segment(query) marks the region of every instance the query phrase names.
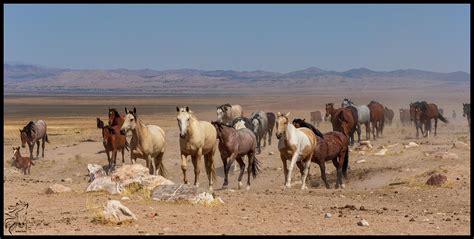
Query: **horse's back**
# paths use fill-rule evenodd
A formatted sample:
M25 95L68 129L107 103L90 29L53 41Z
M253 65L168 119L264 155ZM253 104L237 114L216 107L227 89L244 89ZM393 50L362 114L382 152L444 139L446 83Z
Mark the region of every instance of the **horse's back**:
M365 105L360 105L362 106L357 106L358 118L358 122L362 122L361 123L370 121L370 111L369 107Z
M268 128L270 129L274 127L275 126L276 118L275 114L272 112L268 112L266 113L268 122Z
M306 138L307 136L308 141L307 142L312 149L316 144L317 140L317 138L316 136L311 129L304 127L299 127L301 128L297 128Z

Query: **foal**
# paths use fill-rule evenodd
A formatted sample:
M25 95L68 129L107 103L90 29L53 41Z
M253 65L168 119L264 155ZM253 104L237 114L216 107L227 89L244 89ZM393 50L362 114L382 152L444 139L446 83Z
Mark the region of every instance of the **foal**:
M102 128L103 142L104 148L106 152L109 165L108 172L109 174L116 165L117 152L121 150L122 158L122 164L124 164L124 152L127 147L126 140L126 136L120 133L120 126L116 125L117 126L107 126ZM110 158L110 152L112 152L112 158ZM132 163L133 165L133 160Z
M30 171L31 165L35 165L33 161L28 157L22 157L20 153L20 147L13 147L12 166L14 166L19 169L23 170L24 174L30 174Z

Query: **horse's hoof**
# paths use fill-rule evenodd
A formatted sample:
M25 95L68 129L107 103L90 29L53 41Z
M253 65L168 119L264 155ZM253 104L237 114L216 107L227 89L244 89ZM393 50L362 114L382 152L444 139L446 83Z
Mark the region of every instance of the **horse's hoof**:
M303 187L302 185L301 190L307 190L308 188L306 185L304 186Z
M238 182L238 189L240 190L243 185L243 183L242 182Z
M213 192L213 187L211 185L209 188L209 192L213 193L211 192Z
M344 189L345 188L345 184L341 184L341 189Z
M247 185L246 188L246 190L250 190L250 185Z

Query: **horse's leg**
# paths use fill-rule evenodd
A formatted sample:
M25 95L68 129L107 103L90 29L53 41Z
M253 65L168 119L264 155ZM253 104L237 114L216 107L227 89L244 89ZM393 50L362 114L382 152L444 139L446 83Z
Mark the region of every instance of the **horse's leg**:
M37 149L37 154L36 158L40 157L39 156L40 146L40 141L38 141L40 140L36 141Z
M246 190L249 190L250 188L250 183L251 173L254 162L254 158L253 153L251 153L251 152L247 154L248 161L248 165L247 169L248 173L248 178L247 183Z
M373 139L375 142L376 138L375 132L376 126L376 122L373 121L371 122L372 126L372 131Z
M242 157L236 157L236 160L240 167L240 173L238 179L238 189L240 190L243 185L242 180L245 169L245 163L243 161ZM248 170L249 172L250 174L250 169Z
M111 166L110 150L106 147L106 149L105 147L108 163L108 170L106 172L107 175L109 175L109 170Z
M286 188L291 188L291 178L293 169L296 163L300 157L300 153L299 150L296 150L296 151L293 155L291 159L290 165L288 169L287 179L286 184Z
M187 160L186 158L187 156L181 153L181 167L183 174L183 180L184 184L188 184L188 182L186 176L187 164Z
M213 181L211 171L211 167L213 158L212 157L213 153L212 152L205 155L204 156L205 167L206 173L208 177L209 185L209 190L212 191L213 191Z
M45 144L45 140L46 136L45 135L42 139L42 158L44 158L44 154Z
M147 158L149 162L150 174L152 175L156 175L156 167L154 158L150 155L148 155Z
M112 167L109 167L110 172L113 172L111 171L115 168L117 155L118 152L116 148L114 148L112 152Z
M370 140L370 122L365 122L366 134L366 140Z
M360 140L361 136L361 127L362 127L360 123L357 123L357 127L358 141L360 144L361 138Z
M321 173L321 177L327 189L331 188L330 187L330 186L327 181L325 167L325 162L318 162L318 164L320 168Z
M309 188L306 185L306 179L309 173L310 166L312 157L312 153L310 156L309 154L309 158L307 158L304 167L305 165L302 177L302 184L301 188L302 190L307 189Z
M437 127L438 117L436 117L435 120L435 129L434 136L438 135L437 134Z
M280 157L281 159L283 164L284 176L284 185L286 185L287 179L288 170L287 163L287 159L281 154L280 153Z
M269 145L271 145L271 141L273 129L273 127L269 129L268 134L268 139Z
M124 165L124 154L125 148L124 146L121 150L122 158L122 165Z
M261 136L259 135L258 134L256 138L257 140L257 154L260 154L261 152Z
M264 143L263 147L266 147L267 133L267 131L265 131L263 135L263 145Z
M335 165L336 171L336 183L335 188L338 189L340 184L340 172L342 177L342 165L340 165L336 158L332 160L334 167Z
M297 161L296 164L300 171L301 177L303 177L303 175L304 165L302 161Z
M194 168L194 172L195 176L194 185L198 187L199 186L198 179L200 172L199 164L198 162L202 155L199 153L196 154L198 155L193 155L192 157L192 161Z
M228 187L228 175L229 171L227 169L228 160L227 159L227 155L223 155L221 152L221 158L223 163L224 173L224 182L222 188L225 189ZM234 168L235 170L235 167Z

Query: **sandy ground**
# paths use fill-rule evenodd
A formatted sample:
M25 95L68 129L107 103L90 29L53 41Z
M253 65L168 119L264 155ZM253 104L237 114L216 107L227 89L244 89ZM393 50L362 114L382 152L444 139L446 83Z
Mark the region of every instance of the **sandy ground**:
M101 141L101 131L96 128L95 117L105 119L108 107L117 107L121 113L125 107L136 106L138 114L145 123L158 125L165 130L168 147L164 157L171 181L182 183L175 105L189 105L202 120L214 120L216 106L225 103L242 104L246 117L255 110L291 112L292 117L309 118L309 111L318 109L323 111L324 103L333 102L339 105L344 96L312 96L292 97L288 96L244 97L172 97L124 98L120 99L93 97L5 97L4 108L4 211L19 200L28 201L28 234L71 234L78 235L127 234L131 235L186 234L296 234L323 235L345 234L366 235L413 235L417 234L450 235L466 235L470 233L470 151L466 149L452 148L453 142L460 141L470 144L467 121L462 115L462 97L444 96L438 103L450 120L450 124L438 123L438 136L416 139L414 127L400 127L397 108L406 108L410 100L382 94L354 98L355 102L367 103L372 97L395 111L394 123L384 129L383 137L372 142L374 149L363 155L354 150L350 153L350 168L345 189L335 189L335 172L331 162L327 163L327 176L332 189L326 189L321 182L319 167L313 163L311 167L310 189L302 191L299 173L295 170L293 179L294 185L290 190L282 191L284 181L282 165L277 148L277 138L272 134L272 144L264 148L258 158L262 163L263 172L253 181L250 191L237 190L237 173L230 173L229 190L215 190L216 195L222 198L225 204L211 207L150 201L132 194L131 200L122 202L137 215L138 221L131 224L115 226L93 223L94 212L105 204L108 198L120 200L121 196L102 193L87 193L87 163L108 164ZM44 119L48 125L50 144L46 144L45 157L36 160L30 175L24 175L8 164L12 154L12 146L20 146L19 129L32 119ZM439 188L425 185L429 173L435 171L447 175L448 182ZM73 192L53 195L44 194L44 189L56 182L72 188ZM223 171L220 156L216 151L215 159L218 178L214 188L219 189L223 182ZM200 186L207 189L207 177L201 160ZM457 159L444 159L433 156L446 151L456 154ZM374 156L380 146L390 146L386 156ZM419 148L404 149L403 145L412 141L421 144ZM323 132L331 131L331 127L327 121L317 127ZM364 228L356 224L362 219L366 219L370 225ZM192 164L188 165L188 180L194 177ZM451 115L452 109L456 109L457 119L453 121ZM125 164L130 164L129 152L125 153ZM66 178L72 178L72 183L60 182ZM21 150L22 155L28 155L28 148ZM324 213L332 213L332 218L325 218ZM153 218L146 216L154 213L159 215ZM345 208L346 205L354 205L355 209ZM355 163L363 158L367 162ZM137 161L145 166L144 159ZM118 164L123 163L119 155ZM403 184L388 185L399 182Z

